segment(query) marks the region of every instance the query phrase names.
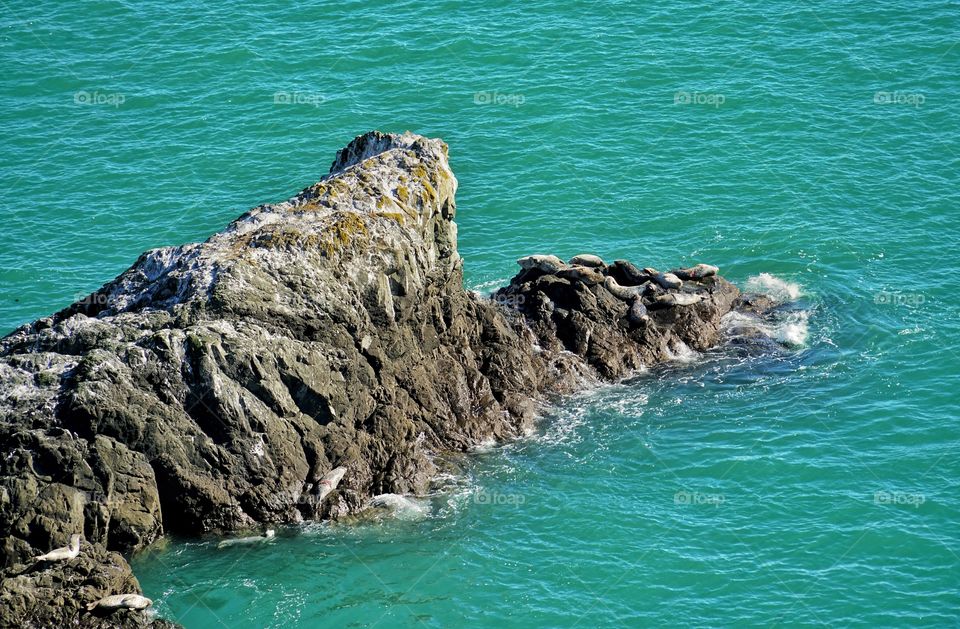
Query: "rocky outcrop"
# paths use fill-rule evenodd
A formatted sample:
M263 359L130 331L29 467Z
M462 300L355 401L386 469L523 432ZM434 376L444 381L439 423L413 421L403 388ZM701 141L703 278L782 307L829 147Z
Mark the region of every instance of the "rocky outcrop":
M5 570L3 579L0 583L0 626L28 628L70 627L80 625L105 629L117 627L149 627L156 629L176 626L138 610L88 610L87 605L113 592L140 592L140 586L126 562L119 554L104 550L102 546L83 543L79 555L67 562L53 566L38 563Z
M389 135L373 132L358 137L338 153L328 176L287 201L255 208L203 243L153 250L142 255L130 269L87 298L50 317L25 325L0 341L0 521L3 596L19 596L5 620L39 613L27 594L33 587L38 601L52 600L43 574L70 590L71 612L106 595L140 592L123 559L107 551L135 552L166 533L228 532L270 523L327 518L362 509L372 495L425 492L435 471L433 454L516 436L530 427L538 398L571 390L585 379L618 377L671 356L683 344L700 350L716 342L720 317L730 309L739 292L707 265L666 275L619 260L608 266L595 256L580 255L569 264L551 255L521 259L521 272L491 300L464 291L454 223L456 181L448 166L446 144L411 134ZM87 540L78 562L44 568L23 581L31 557L64 543L76 532ZM68 575L96 566L118 576L90 587ZM322 479L342 467L336 490ZM137 611L123 610L131 625L141 621ZM102 622L88 614L80 622Z

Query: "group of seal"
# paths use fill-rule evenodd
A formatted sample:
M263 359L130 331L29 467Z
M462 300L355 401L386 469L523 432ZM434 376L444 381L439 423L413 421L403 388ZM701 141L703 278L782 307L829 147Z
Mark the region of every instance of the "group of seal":
M111 612L121 609L143 610L152 605L152 600L137 593L111 594L98 600L87 604L87 611L97 610ZM35 557L35 561L52 563L66 561L76 558L80 553L82 535L73 533L67 546L54 549L44 554Z
M719 273L718 267L706 264L698 264L689 268L679 268L669 272L660 272L650 267L639 269L627 260L616 260L608 266L600 256L585 253L576 255L566 262L554 255L536 254L523 257L516 261L523 271L511 282L516 287L526 281L547 275L551 275L590 286L601 284L610 294L629 305L626 317L636 325L648 320L647 307L693 306L703 300L703 296L695 292L683 292L684 282L698 283Z

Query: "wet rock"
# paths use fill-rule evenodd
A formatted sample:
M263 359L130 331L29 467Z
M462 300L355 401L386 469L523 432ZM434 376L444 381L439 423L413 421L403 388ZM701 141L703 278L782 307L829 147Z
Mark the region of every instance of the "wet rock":
M614 263L607 267L607 275L614 278L621 286L631 286L640 285L652 280L652 274L642 271L630 262L626 260L615 260Z
M779 302L766 295L750 293L746 293L737 298L735 305L735 309L756 314L764 314L777 306Z
M0 627L65 627L78 626L100 628L172 628L177 626L162 620L158 620L136 609L112 610L86 609L90 604L119 593L130 595L141 595L142 591L127 562L118 554L84 542L77 557L56 566L44 566L40 564L16 564L6 569L0 582Z

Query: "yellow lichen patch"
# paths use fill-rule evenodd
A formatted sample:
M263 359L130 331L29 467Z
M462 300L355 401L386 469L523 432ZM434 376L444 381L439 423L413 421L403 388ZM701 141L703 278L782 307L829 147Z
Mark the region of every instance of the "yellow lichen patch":
M366 224L360 215L352 212L345 212L338 215L337 219L326 231L324 240L321 245L326 255L331 258L334 253L355 241L367 239L368 231Z
M424 179L423 183L425 195L427 199L434 202L437 200L438 196L436 191L429 181L430 180Z
M383 217L392 220L400 224L403 224L405 220L405 216L399 212L377 212L374 216Z
M409 192L406 186L402 185L397 187L396 191L396 195L399 200L404 203L407 203L409 199Z

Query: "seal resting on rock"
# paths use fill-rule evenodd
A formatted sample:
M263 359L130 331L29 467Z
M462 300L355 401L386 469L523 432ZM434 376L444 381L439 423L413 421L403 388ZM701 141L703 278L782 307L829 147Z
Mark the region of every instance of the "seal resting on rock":
M123 609L143 610L152 605L152 600L139 594L115 594L100 599L87 605L87 610L92 611L96 609L111 611Z
M688 293L666 293L668 294L658 295L655 299L656 303L671 306L688 306L696 304L703 300L703 296L698 294Z
M569 264L573 266L582 266L596 268L600 268L606 266L603 260L598 256L590 254L578 254L569 260Z
M619 299L626 301L630 301L636 297L641 296L645 291L645 286L628 286L630 287L621 286L612 276L607 276L604 282L604 287L612 294Z
M552 255L530 255L517 260L517 263L525 270L535 269L550 274L556 273L567 266L559 257Z
M606 278L598 268L586 266L572 266L564 269L557 272L556 276L566 279L582 282L588 285L593 285L603 283Z
M638 324L649 319L646 307L639 296L633 301L628 312L628 319L635 324Z
M338 486L346 471L346 467L337 467L324 475L319 482L319 493L318 500L321 501Z
M653 276L655 282L665 289L678 289L682 287L682 280L676 275L672 273L658 273Z
M720 269L715 266L701 263L689 268L683 269L678 269L671 272L681 280L700 280L708 277L717 275Z
M41 561L54 562L72 559L78 556L80 549L80 543L81 537L78 533L71 536L69 546L58 548L35 558L36 561Z

